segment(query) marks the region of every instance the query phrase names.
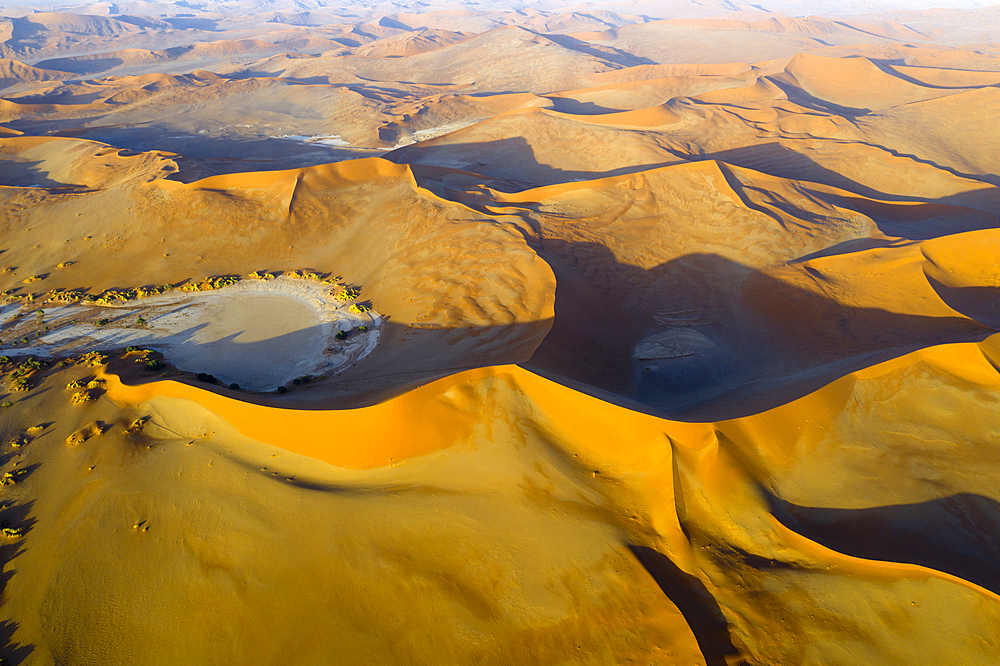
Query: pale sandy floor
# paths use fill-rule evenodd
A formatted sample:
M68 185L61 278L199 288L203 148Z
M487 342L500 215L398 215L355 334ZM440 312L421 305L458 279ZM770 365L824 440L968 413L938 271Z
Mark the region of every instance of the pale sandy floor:
M166 351L171 361L182 369L209 372L225 383L238 383L244 388L263 389L286 383L289 375L300 376L308 373L325 348L325 337L319 318L314 310L294 299L282 296L250 294L236 294L204 304L197 316L202 322L189 339L176 344L168 343Z
M16 305L0 309L0 324L4 325L0 352L15 354L29 353L44 357L65 357L89 351L120 349L132 345L159 350L172 365L188 372L213 374L222 384L234 383L248 390L272 390L305 375L319 376L332 373L366 356L378 344L377 315L350 313L347 304L327 297L323 288L298 281L274 280L270 281L247 281L221 290L199 293L174 292L120 307L91 307L71 305L45 309L41 325L30 312L15 322ZM338 331L351 331L346 340L335 339ZM27 336L29 343L10 344ZM99 319L109 319L105 325L98 325Z

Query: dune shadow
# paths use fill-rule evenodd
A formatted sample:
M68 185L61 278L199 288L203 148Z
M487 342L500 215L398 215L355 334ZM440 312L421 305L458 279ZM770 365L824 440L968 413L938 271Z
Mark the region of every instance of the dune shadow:
M953 342L979 342L997 331L991 327L962 317L936 317L902 314L882 309L845 306L814 292L803 290L738 262L713 254L689 254L647 269L617 261L611 250L601 244L546 238L535 248L556 273L555 318L550 332L524 367L629 397L671 418L702 421L723 420L760 412L803 396L844 375L924 347ZM662 355L637 353L639 343L663 341L666 351Z
M25 662L34 650L34 645L28 644L21 644L15 641L14 637L19 625L17 622L9 621L0 621L0 655L3 655L3 664L11 666L16 666Z
M360 362L329 372L323 381L288 387L286 395L243 393L241 399L264 404L292 404L306 408L347 408L373 404L442 377L472 368L515 363L551 379L649 413L680 420L708 422L730 419L765 411L804 396L845 375L926 347L949 343L982 341L997 331L986 323L961 316L926 316L844 305L815 292L804 290L734 260L713 254L688 254L647 269L619 261L603 244L549 238L528 240L556 276L554 319L492 326L428 326L383 320L375 349ZM169 362L174 350L188 344L203 364L184 363L183 370L215 375L221 382L216 391L233 382L246 389L250 384L238 374L241 362L287 369L280 383L315 372L306 368L303 337L323 335L317 327L260 341L240 343L237 331L206 346L194 339L194 327L168 340L143 342L146 346L163 350ZM135 377L129 381L150 381L150 377Z
M993 186L1000 183L996 177L962 173L948 167L911 156L902 156L959 177L982 183L982 188L943 197L922 197L917 193L902 195L888 193L857 181L824 166L809 156L775 141L695 155L669 151L661 162L624 163L611 169L599 170L567 169L540 161L532 145L523 137L509 137L492 141L446 143L420 142L392 150L383 157L396 163L457 169L488 177L520 183L522 189L568 182L592 180L641 172L687 162L712 160L804 183L809 195L825 203L853 209L871 218L880 231L888 236L918 240L966 231L1000 226L1000 200ZM594 107L573 110L580 103L552 97L557 111L596 114L613 112ZM817 183L845 190L845 195L808 189L808 183ZM743 190L734 174L727 178L738 194ZM804 210L788 209L794 216L802 217ZM780 207L783 202L772 197L770 203ZM744 202L756 209L761 209L744 196ZM905 210L893 203L907 203Z
M926 277L931 286L940 298L951 308L979 322L985 326L1000 330L1000 287L991 286L977 287L949 287L928 275Z
M539 186L565 182L589 180L650 170L678 163L681 159L674 158L661 162L624 165L610 170L598 171L565 169L538 161L533 148L524 137L511 137L496 140L470 143L437 143L419 142L395 149L382 156L386 159L401 164L434 166L466 171L490 178L497 178L521 184L519 189L528 189Z
M881 231L886 235L919 240L927 237L927 227L934 226L934 235L944 235L976 229L994 227L1000 223L995 216L996 212L979 190L945 197L921 197L916 193L904 196L887 193L860 183L822 165L803 153L776 142L759 144L702 154L697 159L714 160L792 180L816 182L879 201L866 201L857 197L845 197L813 190L810 194L826 202L855 209L871 217ZM982 182L984 191L1000 183L995 177L964 173L939 164L909 156L904 157L965 179ZM893 201L919 205L907 209L908 217L903 217L892 205ZM975 211L986 212L988 216L971 214ZM895 156L901 156L894 151L886 151ZM968 211L955 210L964 206Z
M213 31L217 30L218 22L215 20L206 18L184 17L164 17L161 19L175 29L186 30L190 29L202 31Z
M568 97L548 96L546 98L553 103L552 109L553 111L570 115L600 115L610 113L617 113L627 110L623 109L611 108L597 105L593 102L581 102Z
M655 581L662 591L679 610L694 635L707 666L728 666L745 662L733 660L741 653L732 642L728 623L717 602L702 582L696 577L684 572L666 556L649 547L629 544L629 549Z
M626 67L632 67L642 65L655 65L659 63L648 58L610 47L598 48L591 44L566 34L552 33L544 33L545 38L565 48Z
M322 335L319 326L261 341L240 343L231 336L206 345L190 340L184 344L192 347L187 357L207 359L201 364L183 363L181 368L193 376L169 376L175 380L192 384L201 389L233 395L227 387L231 382L247 388L245 379L241 380L238 364L244 359L248 367L263 361L274 366L275 376L285 373L280 379L286 388L285 393L242 391L236 394L240 400L261 404L309 409L347 409L375 404L435 380L472 368L526 361L548 329L549 320L496 326L448 327L410 326L384 320L378 327L379 340L373 351L358 362L304 381L291 381L313 371L305 369L294 371L295 365L309 359L302 352L301 336ZM129 361L117 360L109 367L128 384L143 383L163 378L162 372L149 373ZM145 346L162 351L169 363L176 357L169 346L149 342ZM199 382L193 375L198 372L214 375L218 383ZM332 340L333 345L352 344L359 332L355 331L344 341ZM223 355L227 361L226 367L208 362ZM274 355L275 348L286 349L283 359Z
M807 108L825 113L831 113L849 118L865 116L872 113L871 109L850 107L844 106L813 96L802 88L780 80L773 76L766 76L766 80L784 92L790 101Z
M0 160L0 185L16 187L33 187L50 189L65 188L78 189L84 187L77 184L68 183L52 179L49 171L41 166L45 163L39 160L33 161Z
M44 60L35 64L36 67L83 75L98 73L115 68L124 64L124 60L118 57L88 58L64 57Z
M0 535L0 569L3 573L0 577L0 594L2 594L8 582L16 573L11 564L24 550L24 543L36 521L30 514L34 501L19 504L5 502L0 504L0 526L7 528L14 528L22 530L22 536L12 542L6 536ZM14 639L19 624L12 621L1 621L0 626L0 654L6 664L20 664L25 662L35 649L32 644L21 644Z
M861 509L845 509L799 506L780 499L768 491L763 489L775 517L788 528L833 550L858 558L918 565L956 576L1000 595L1000 502L981 495L962 493L913 504L883 506Z

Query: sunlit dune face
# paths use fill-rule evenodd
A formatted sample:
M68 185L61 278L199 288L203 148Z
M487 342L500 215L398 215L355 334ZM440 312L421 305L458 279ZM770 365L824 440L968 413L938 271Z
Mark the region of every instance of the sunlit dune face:
M0 664L656 664L665 666L1000 663L1000 172L1000 11L967 0L803 3L656 2L424 7L273 3L63 5L0 9Z

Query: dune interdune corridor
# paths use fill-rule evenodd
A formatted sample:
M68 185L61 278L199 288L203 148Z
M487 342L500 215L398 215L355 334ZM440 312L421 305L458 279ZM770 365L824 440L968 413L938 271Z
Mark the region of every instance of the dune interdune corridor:
M1000 659L1000 11L986 0L717 0L366 2L359 0L131 0L78 5L49 0L0 0L0 666L308 665L996 666Z

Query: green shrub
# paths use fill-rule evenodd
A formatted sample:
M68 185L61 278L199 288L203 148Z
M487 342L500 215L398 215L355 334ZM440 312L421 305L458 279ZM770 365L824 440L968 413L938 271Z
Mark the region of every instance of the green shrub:
M1 403L0 402L0 407L6 408L11 407L13 406L13 402L9 401L10 400L6 400Z
M108 318L102 318L97 320L97 326L104 326L110 323L110 319Z
M38 369L45 367L46 363L34 358L29 358L19 363L15 372L15 376L21 376L26 375Z
M91 367L102 365L107 361L108 355L95 351L93 352L88 352L79 357L77 362L81 364L85 364Z
M93 394L88 391L81 391L76 393L72 396L71 401L74 404L79 404L89 402L93 400L94 398Z
M125 432L129 434L136 434L142 432L146 423L149 419L149 417L138 417L126 428Z
M335 295L335 299L343 301L348 301L356 299L360 295L360 291L356 288L347 288Z
M21 537L25 534L25 529L21 527L13 527L6 526L0 527L0 531L6 538L16 539Z
M166 364L162 360L156 359L148 359L145 364L147 369L156 371L164 368Z

